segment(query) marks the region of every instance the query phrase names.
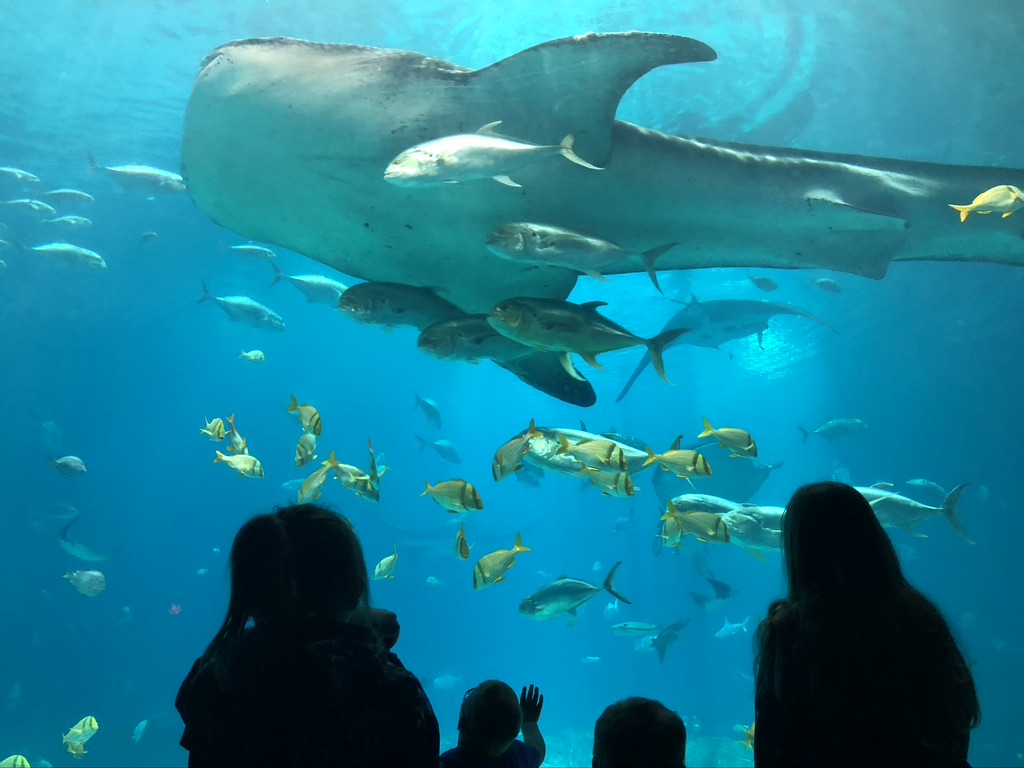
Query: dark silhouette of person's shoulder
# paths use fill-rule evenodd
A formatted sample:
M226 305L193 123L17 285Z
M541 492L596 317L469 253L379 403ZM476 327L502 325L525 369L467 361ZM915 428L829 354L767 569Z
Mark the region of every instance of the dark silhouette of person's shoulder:
M445 768L540 768L540 754L537 749L517 739L502 756L492 761L482 762L468 758L461 747L456 747L445 752L441 757L441 765Z
M176 702L187 727L181 743L195 756L205 753L221 756L206 764L222 762L270 765L348 763L370 765L436 765L439 744L437 720L419 681L403 667L397 657L383 648L369 629L338 622L309 622L282 636L253 629L229 652L211 652L198 659L183 684Z

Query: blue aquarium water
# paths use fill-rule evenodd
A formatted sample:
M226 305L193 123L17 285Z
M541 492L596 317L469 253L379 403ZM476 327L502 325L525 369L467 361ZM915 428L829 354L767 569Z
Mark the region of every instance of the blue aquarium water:
M752 433L760 456L732 459L716 445L703 451L715 474L693 480L694 491L764 506L782 506L801 483L832 478L867 487L879 481L932 506L966 482L957 512L972 545L938 513L909 530L890 529L908 576L943 608L973 665L984 716L970 747L974 765L1021 765L1024 668L1019 571L1024 261L1021 218L971 215L962 226L954 209L997 184L1024 186L1024 171L983 173L907 163L1024 168L1017 44L1024 34L1020 3L826 4L802 1L542 2L260 2L112 4L61 1L7 4L0 56L0 200L38 200L52 207L0 203L0 532L6 553L0 568L0 757L21 753L34 765L77 765L60 736L86 715L100 724L81 765L185 765L174 693L222 619L229 587L225 562L235 530L249 517L295 500L297 484L329 456L366 468L368 438L385 466L378 504L329 481L321 499L353 520L372 568L397 550L395 578L372 582L372 603L397 612L403 629L397 652L426 688L450 747L463 691L487 677L543 689L547 765L590 765L593 723L606 704L633 693L661 699L688 723L688 765L752 765L741 729L753 722L752 631L784 587L778 551L685 539L674 549L659 536L667 499L692 489L653 469L634 472L634 496L605 496L585 480L533 467L496 485L489 466L496 449L528 426L617 434L664 452L681 433L684 447L697 445L704 419ZM546 224L581 229L629 250L601 281L581 276L570 300L608 302L602 313L647 339L680 311L727 300L779 302L803 313L774 316L760 337L748 322L757 305L733 303L706 342L675 343L664 356L670 387L647 369L619 402L615 401L644 353L640 345L601 356L601 370L573 357L597 398L590 408L556 399L492 364L442 361L417 350L417 330L360 324L274 275L321 275L347 284L405 277L471 312L500 289L509 264L466 242L466 221L518 222L525 211ZM234 39L280 37L410 51L476 70L556 38L631 30L687 36L713 47L717 60L658 68L624 93L616 118L656 132L752 145L742 150L703 149L693 157L771 155L763 174L686 163L680 144L626 128L608 138L616 95L603 122L582 113L617 76L606 55L541 59L463 115L436 115L444 90L379 90L379 99L313 104L313 89L358 84L359 73L339 59L313 78L299 65L292 123L263 106L239 117L260 78L233 89L196 75L209 52ZM384 183L384 166L405 147L500 120L525 132L577 122L533 143L552 144L577 131L576 150L601 173L550 155L507 174L519 189L484 178L419 190ZM563 573L599 584L617 561L616 586L631 606L600 592L575 620L534 621L519 612L519 601ZM485 508L465 518L471 561L454 557L459 520L421 494L424 484L463 477L479 489ZM231 415L265 476L248 479L212 461L225 446L200 433L207 421ZM518 531L528 548L502 583L474 592L473 562L513 543ZM323 418L315 463L300 469L293 460L302 425L287 409L293 394ZM235 321L204 293L246 297L274 309L285 331ZM625 620L665 625L690 620L661 663L650 639L616 636L609 627ZM541 264L515 273L540 296L564 299L574 273ZM656 292L637 254L673 241L658 275L663 294ZM132 163L183 175L134 185L115 169ZM807 432L835 419L858 419L867 427L831 441ZM704 611L690 593L712 596L710 577L735 593ZM68 477L50 462L77 455L88 471ZM437 402L440 429L416 405L418 395ZM802 177L802 150L830 153ZM857 275L856 264L881 262L884 280ZM102 571L105 590L86 578L62 579L72 571ZM249 243L273 249L273 260L233 249ZM431 135L420 129L445 117L452 129ZM557 362L539 378L567 383ZM869 161L859 177L855 154L901 162ZM262 363L239 359L240 351L263 351ZM908 245L924 240L938 262Z

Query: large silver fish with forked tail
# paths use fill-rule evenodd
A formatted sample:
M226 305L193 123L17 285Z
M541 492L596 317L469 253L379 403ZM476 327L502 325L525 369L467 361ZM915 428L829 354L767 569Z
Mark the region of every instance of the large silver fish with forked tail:
M949 492L939 507L923 504L900 494L891 491L891 483L878 483L873 486L856 488L869 502L882 525L901 528L916 537L925 537L915 529L916 524L925 519L938 515L944 516L963 539L969 543L974 543L957 516L956 512L960 497L967 484L959 485Z
M621 602L632 604L629 600L616 590L613 580L617 570L621 564L621 560L613 565L601 586L593 585L583 580L563 576L523 599L519 607L520 614L536 620L549 620L567 612L570 616L576 617L576 609L603 591L607 591Z

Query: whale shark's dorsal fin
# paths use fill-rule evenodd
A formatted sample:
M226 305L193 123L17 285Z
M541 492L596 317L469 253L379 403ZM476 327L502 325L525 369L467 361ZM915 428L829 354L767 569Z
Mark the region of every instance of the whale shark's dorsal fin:
M542 43L475 72L470 78L473 85L481 85L489 100L503 92L503 101L511 107L508 113L494 116L502 120L501 130L504 135L539 144L556 144L569 134L576 136L574 149L580 156L597 165L603 165L610 153L612 126L621 97L637 79L657 67L672 64L714 61L718 56L710 46L691 38L633 31L625 33L605 34L591 33Z

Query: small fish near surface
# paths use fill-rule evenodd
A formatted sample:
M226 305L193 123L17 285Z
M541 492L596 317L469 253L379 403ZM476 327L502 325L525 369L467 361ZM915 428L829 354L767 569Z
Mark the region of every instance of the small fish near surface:
M291 394L291 401L286 413L293 413L297 416L304 431L319 437L322 431L322 420L318 410L313 406L309 404L299 405L295 396Z
M438 404L434 400L420 396L418 393L415 393L415 401L414 408L421 410L429 423L437 429L442 429L442 420L440 410Z
M714 428L706 417L703 420L705 430L698 435L698 439L714 438L720 446L732 451L731 458L756 458L758 454L756 444L750 433L745 430L731 427Z
M473 485L464 480L456 479L440 482L433 486L427 480L425 491L419 495L432 497L437 504L450 513L459 514L483 510L484 506L480 494Z
M849 437L858 434L867 428L867 424L863 420L852 418L838 418L827 421L816 429L810 432L802 427L797 427L803 435L802 442L806 442L809 436L813 434L821 437L830 443L838 439Z
M891 484L880 483L870 487L855 487L871 505L879 521L883 526L900 528L912 535L920 538L927 537L914 528L918 523L931 517L939 515L945 517L961 537L969 544L975 543L970 537L957 515L957 507L962 493L968 484L966 483L957 486L947 494L939 507L923 504L900 494L891 491Z
M614 564L600 587L593 585L583 580L563 576L523 599L520 604L519 611L523 615L536 620L549 620L566 613L574 617L578 608L604 590L622 603L631 604L630 600L617 591L614 585L614 576L621 564L620 560Z
M522 542L521 534L517 533L516 539L513 548L509 550L499 549L480 558L474 567L473 580L474 590L479 590L494 584L505 581L504 574L515 565L517 554L533 551L529 548L524 546Z
M461 457L455 445L446 439L441 439L434 441L429 441L418 435L414 435L420 444L419 451L423 450L430 445L441 458L451 463L461 464Z
M92 250L64 242L56 242L38 246L34 246L31 250L69 265L94 269L106 269L107 265L102 256Z
M390 327L414 327L421 331L438 322L465 315L458 307L442 298L431 288L384 282L364 282L349 287L339 299L338 308L345 314L360 323Z
M226 435L226 430L223 419L218 417L211 421L204 419L206 426L200 429L200 432L207 435L212 442L219 442L224 440Z
M715 633L715 638L723 638L732 636L739 634L748 632L748 623L751 616L747 616L741 623L730 623L727 617L724 622L723 627Z
M203 283L203 296L197 300L197 304L213 300L228 316L232 321L243 322L257 328L263 328L279 331L285 331L285 324L281 316L269 308L246 296L238 296L216 297L210 294L207 285Z
M628 261L638 255L656 289L661 292L655 268L657 258L678 244L670 243L657 246L639 254L634 254L610 242L567 229L541 224L525 222L517 222L500 226L490 233L487 244L488 250L499 257L516 263L565 267L602 281L606 281L602 271L615 265Z
M579 378L570 358L570 354L578 354L593 367L602 368L596 359L599 354L640 345L646 346L653 365L659 376L670 383L664 371L662 352L667 345L688 331L680 328L666 331L650 339L642 339L600 314L597 310L608 303L598 301L579 304L553 299L525 298L512 298L501 302L492 309L487 320L498 332L518 342L542 351L552 351L560 354L563 367L570 375Z
M337 309L342 294L347 291L348 286L336 280L320 275L287 275L275 264L271 264L276 275L270 285L272 287L281 281L286 280L302 292L310 303L324 304Z
M503 137L493 132L502 122L496 121L484 125L476 133L450 135L419 144L404 150L390 162L384 174L384 181L402 187L419 187L458 183L481 179L492 179L508 186L521 187L509 177L510 173L543 157L558 154L578 165L591 170L602 170L579 157L573 150L574 138L571 134L566 136L559 145L539 145Z
M397 546L395 546L393 554L385 557L378 562L374 569L372 580L389 580L393 579L397 567L398 559Z
M80 594L86 597L94 597L98 596L104 592L106 588L106 583L104 574L99 571L93 570L77 570L68 572L62 577Z
M50 464L62 474L69 477L79 476L87 472L86 467L82 459L73 455L68 455L51 461Z
M543 436L536 428L535 420L531 420L529 427L521 434L513 438L497 449L492 461L492 475L495 482L499 482L523 469L524 465L523 458L529 450L530 441L535 438L539 438Z
M214 463L223 463L243 477L258 478L264 478L264 471L261 462L255 457L247 454L233 455L226 455L220 451L217 451Z
M72 541L69 537L69 533L72 526L77 520L77 516L63 526L59 533L59 541L60 545L66 552L79 559L88 562L103 562L110 558L106 555L100 554L87 545L80 542Z
M1010 217L1016 210L1024 205L1024 192L1012 185L1001 185L991 188L981 193L968 205L949 204L949 207L959 212L961 223L965 223L970 213L975 212L981 215L986 215L994 212L1001 213L1004 219Z
M242 349L238 358L254 364L259 364L265 362L265 355L263 351L257 349L248 352Z

